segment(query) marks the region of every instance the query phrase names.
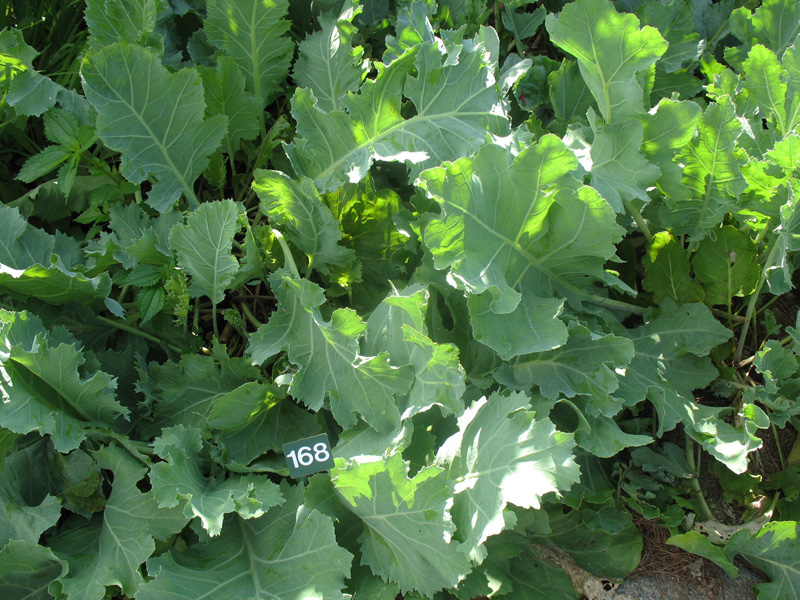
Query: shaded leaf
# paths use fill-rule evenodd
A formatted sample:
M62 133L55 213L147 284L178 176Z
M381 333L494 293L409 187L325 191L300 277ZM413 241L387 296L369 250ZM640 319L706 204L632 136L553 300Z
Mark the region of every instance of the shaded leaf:
M70 531L51 540L51 545L57 557L69 564L69 571L56 580L55 589L71 598L86 600L101 600L105 595L107 586L119 586L124 594L134 596L144 581L140 566L155 552L155 540L164 540L184 527L187 520L179 509L159 509L151 492L142 493L135 484L145 476L146 470L125 451L117 446L105 446L93 453L101 467L114 472L114 482L102 518L95 518L90 525Z
M283 35L289 30L290 22L284 18L288 9L288 0L208 0L204 29L209 42L233 58L244 73L247 91L252 92L260 102L262 108L274 99L276 88L288 73L294 45L290 38Z
M363 50L361 46L354 47L352 43L358 31L351 21L363 10L357 3L348 1L344 3L340 11L331 12L320 16L318 20L321 30L308 35L299 45L299 53L292 72L292 77L298 86L311 90L317 100L317 107L324 112L342 109L345 94L357 90L366 71L366 62L362 60Z
M343 109L325 112L318 106L313 91L296 88L292 101L292 114L297 122L297 138L285 148L296 172L313 180L320 192L332 191L344 183L361 181L374 160L407 161L415 165L414 171L473 153L484 143L487 131L501 135L507 133L508 129L496 80L494 58L485 50L488 44L497 44L496 32L491 29L483 31L484 39L479 36L446 46L427 42L406 52L388 65L378 64L379 73L375 79L365 81L357 94L349 94L342 99ZM413 103L417 113L405 120L401 114L401 99L404 95ZM417 77L410 75L415 68Z
M659 303L667 296L680 303L689 303L701 301L705 298L704 289L698 281L691 277L690 273L689 254L680 244L676 238L667 232L660 232L655 235L643 264L648 273L641 283L644 289L653 293L653 301Z
M210 536L219 535L222 527L224 515L234 511L244 519L259 518L270 508L283 502L278 486L262 475L232 476L225 478L203 476L201 454L203 447L201 431L196 428L180 425L162 430L162 435L153 442L154 451L165 460L152 466L149 476L153 493L161 508L182 505L186 518L198 517Z
M190 288L192 297L204 295L209 297L215 305L224 299L224 293L232 281L239 268L239 263L231 253L234 236L240 229L239 221L240 207L230 199L203 204L188 217L185 225L177 224L170 233L170 247L178 254L178 264L192 276Z
M17 433L28 433L32 431L52 435L55 446L61 453L75 449L85 437L81 422L88 423L97 422L112 424L121 415L129 415L129 410L118 403L114 395L116 380L101 370L87 375L82 368L87 358L69 333L59 327L48 333L38 317L26 312L14 313L0 310L0 363L4 364L0 376L0 389L3 401L0 405L0 425Z
M755 243L747 233L731 227L723 227L716 231L714 239L706 238L700 243L692 262L696 277L702 283L705 294L705 302L710 305L715 304L729 305L734 296L746 296L753 292L758 282L760 271L756 258L757 251Z

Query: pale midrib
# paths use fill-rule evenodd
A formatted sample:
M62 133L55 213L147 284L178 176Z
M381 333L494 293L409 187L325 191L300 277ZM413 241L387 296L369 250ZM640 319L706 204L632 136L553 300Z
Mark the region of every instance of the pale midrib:
M328 177L338 169L343 164L349 161L351 157L396 132L399 131L413 123L433 121L454 118L472 117L487 116L491 118L492 114L489 110L477 112L463 112L453 111L431 115L417 115L406 120L402 120L375 136L354 147L346 154L329 164L327 168L312 176L316 180L320 180ZM474 98L476 96L471 96L470 99ZM327 140L327 136L322 137Z
M168 167L178 180L189 200L196 199L193 189L188 184L184 176L172 160L167 148L159 139L139 112L135 110L134 106L126 101L100 70L96 68L96 72L106 86L121 103L128 108L130 112L139 122L148 134L147 138L151 139L156 146L160 151ZM190 80L187 77L182 93L178 96L182 97ZM173 108L171 120L177 109L177 103ZM151 81L148 73L148 95ZM126 61L126 67L129 67Z

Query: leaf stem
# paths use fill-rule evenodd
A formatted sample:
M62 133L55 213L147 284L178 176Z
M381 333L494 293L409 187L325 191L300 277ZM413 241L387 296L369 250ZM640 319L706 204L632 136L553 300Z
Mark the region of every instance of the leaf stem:
M285 263L289 268L296 279L301 279L298 269L287 243L281 232L273 228L271 230L273 234L278 241L284 253L285 259Z
M778 432L777 427L774 422L770 423L774 438L775 444L782 470L786 471L786 461L782 450L780 444L779 436Z
M255 316L249 308L245 303L241 302L239 305L241 310L245 317L254 327L259 328L262 324Z
M738 344L734 357L734 364L738 364L742 356L749 326L754 312L756 303L761 290L766 280L766 274L768 269L772 266L772 262L777 251L778 244L774 242L763 268L756 288L749 298L745 316L745 321L740 333Z
M151 461L142 455L154 455L154 451L148 443L128 439L128 438L110 430L100 429L86 429L85 432L87 436L94 439L103 441L110 440L120 445L134 458L148 468L152 466Z
M630 200L626 200L622 203L629 212L636 223L638 228L645 237L647 241L648 246L652 244L653 236L649 229L649 228L640 211Z
M585 299L591 303L615 310L618 310L632 314L642 315L646 312L646 308L636 305L591 294L585 294Z
M144 332L137 328L124 323L118 322L99 315L98 314L97 319L106 324L131 334L136 335L154 343L165 346L175 352L180 353L184 350L179 347L169 343L151 334Z
M217 319L217 303L212 301L212 325L215 338L219 341L219 335Z
M694 456L694 442L688 434L684 432L685 446L685 457L690 470L695 476L689 480L690 486L692 487L698 502L704 520L709 521L715 519L707 503L699 481L699 473Z

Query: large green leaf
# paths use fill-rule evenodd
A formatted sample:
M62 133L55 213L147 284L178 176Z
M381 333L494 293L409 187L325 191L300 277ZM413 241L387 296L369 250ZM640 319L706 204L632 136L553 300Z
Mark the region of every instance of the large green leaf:
M256 170L253 188L261 201L261 209L268 216L273 226L287 229L287 237L308 257L308 271L314 268L328 274L330 266L343 266L352 260L353 251L338 244L342 238L342 232L339 224L334 218L329 208L322 202L312 181L306 178L295 181L284 174L276 171Z
M684 198L667 198L667 211L660 215L665 224L671 225L674 233L690 233L693 240L699 240L706 236L708 231L721 222L725 213L736 208L739 197L747 185L740 170L743 160L742 151L735 146L743 128L735 117L734 103L727 97L722 97L706 109L698 127L699 135L678 154L678 160L684 165L682 182L689 192Z
M747 233L731 227L723 227L716 231L714 239L707 238L700 243L692 262L696 277L702 283L705 294L705 301L707 305L718 304L728 305L735 296L746 296L753 292L758 282L760 270L756 260L757 248L751 237Z
M504 527L503 511L508 503L524 508L539 508L543 495L567 489L580 479L580 471L572 456L574 441L572 435L556 431L554 425L545 417L536 418L530 407L530 399L523 393L515 392L506 397L496 392L477 401L458 419L459 432L446 441L437 454L437 463L447 469L448 476L456 481L452 516L457 528L455 536L461 543L460 549L472 560L479 563L486 557L486 549L482 547L488 537L499 533Z
M153 442L154 451L165 460L152 466L149 475L153 493L161 508L166 507L171 508L182 504L186 517L198 517L210 536L220 535L225 513L235 512L241 517L247 519L261 517L269 508L283 502L278 486L262 475L230 476L223 480L215 476L207 477L203 476L200 456L203 449L202 434L198 428L179 426L163 429L162 435Z
M257 519L245 521L234 515L227 518L221 536L196 544L185 552L174 552L148 560L148 572L156 578L144 585L137 596L137 600L161 600L168 597L178 600L195 600L202 597L211 600L343 600L342 589L345 577L349 574L352 555L337 544L331 519L314 510L310 511L301 505L303 496L302 487L287 486L281 488L286 501L282 506L272 508L267 514Z
M583 77L597 102L601 114L607 123L630 116L644 113L644 92L637 78L637 73L648 69L666 52L668 45L655 28L647 26L640 29L638 20L634 15L617 13L612 3L605 0L580 0L566 5L558 16L549 13L546 18L546 26L552 41L563 50L576 57Z
M28 457L19 452L9 457L7 468L0 475L0 549L12 540L24 541L35 545L45 531L56 524L61 515L61 500L47 493L42 499L41 493L31 494L29 479L38 465L35 461L24 460Z
M389 431L399 426L400 414L394 394L407 394L413 380L413 373L410 367L392 367L388 362L389 354L383 353L371 358L359 357L358 339L366 326L352 309L339 309L333 312L330 321L325 321L319 310L325 300L322 288L305 279L296 279L282 269L270 277L270 283L280 305L268 322L251 335L247 352L256 364L261 364L282 350L288 350L289 360L299 368L293 376L290 393L314 411L321 409L326 396L330 398L330 405L335 418L343 427L348 428L356 424L356 414L360 414L369 425L379 431Z
M317 100L317 108L326 112L342 109L346 93L357 90L360 85L368 63L362 60L363 50L361 46L353 47L352 43L357 31L352 22L355 16L361 13L361 6L354 2L346 1L340 10L325 14L319 17L320 31L313 32L300 44L298 58L293 67L292 76L298 86L310 89Z
M278 86L288 73L294 45L290 38L283 35L289 30L290 22L283 18L288 11L288 0L209 0L206 7L207 13L204 29L210 43L234 59L244 74L248 91L253 93L260 102L262 108L274 98Z
M426 289L416 286L389 295L372 313L368 319L363 348L368 355L376 355L382 352L388 352L392 364L396 366L412 365L414 372L414 380L406 403L402 408L401 418L405 420L436 405L440 407L443 414L460 413L464 406L461 396L465 389L464 372L458 360L458 350L451 344L435 344L427 335L425 320L428 307L429 294Z
M731 332L719 323L705 306L698 304L689 304L679 307L671 306L659 314L647 315L645 324L627 333L634 343L635 355L620 382L620 394L630 406L646 398L654 404L658 414L658 435L670 430L681 421L689 434L696 436L710 450L723 441L707 428L724 427L724 422L717 418L721 408L702 405L695 401L693 390L706 387L718 374L708 355L712 349L730 338ZM742 431L747 439L750 433Z
M134 183L141 183L151 176L157 180L148 195L148 203L161 212L167 212L183 194L190 202L198 202L192 185L206 166L209 157L220 145L226 130L226 117L219 115L204 120L205 106L202 83L196 71L185 69L173 74L168 71L157 57L141 47L122 42L86 53L81 72L86 96L98 112L97 134L108 147L123 153L121 169L124 176Z
M657 28L669 45L666 51L658 62L658 66L668 72L678 71L685 63L696 60L702 52L704 45L699 34L694 32L694 22L690 3L682 0L674 0L668 3L654 2L647 2L637 12L643 24Z
M0 204L0 290L7 290L55 305L62 305L74 300L81 303L96 306L108 297L111 290L111 281L106 272L93 277L85 275L79 245L72 239L59 232L55 237L42 230L29 225L16 209Z
M657 167L646 160L641 151L643 132L642 124L638 120L626 119L627 120L606 125L595 134L591 149L592 169L592 185L609 203L616 212L620 213L624 211L623 203L635 199L649 202L647 190L659 177L661 173Z
M470 571L469 561L461 551L457 542L448 538L455 528L446 510L446 505L452 494L452 482L441 468L430 466L408 479L408 468L398 453L386 459L372 462L355 462L343 463L340 458L331 475L336 490L348 510L360 518L364 525L364 531L359 538L362 550L362 562L368 565L374 573L398 584L402 592L416 590L427 597L440 589L453 586Z
M541 394L554 401L562 397L572 398L583 394L591 399L591 412L597 415L603 414L609 416L616 414L621 406L621 402L616 393L619 386L619 371L627 366L634 357L633 346L629 340L616 335L595 333L574 322L569 329L569 338L564 346L550 351L520 356L496 371L495 376L500 382L513 388L528 389L537 385Z
M319 425L312 414L300 407L291 399L286 397L285 388L250 381L214 399L207 420L209 426L220 431L216 441L222 452L222 457L231 470L241 470L267 451L280 451L284 443L311 436L320 432Z
M204 67L198 68L204 85L207 115L225 115L228 119L228 126L225 138L225 149L231 157L239 148L241 141L254 139L259 134L259 118L262 111L259 99L245 91L245 81L244 76L234 59L221 54L217 59L216 68Z
M109 45L119 41L125 41L133 43L139 43L143 41L143 35L155 31L157 16L168 7L164 0L87 0L85 14L85 18L90 34L90 46L97 47Z
M28 433L32 431L51 435L58 451L67 452L77 447L85 437L81 422L113 424L118 417L129 413L128 409L119 404L115 397L116 380L101 370L88 374L82 369L87 359L73 337L60 327L48 333L38 317L26 312L13 313L0 309L0 362L3 366L0 381L2 400L0 404L0 425L17 433Z
M568 123L578 120L584 120L589 109L597 106L589 88L580 73L580 69L576 61L564 58L559 69L549 74L547 80L549 87L549 97L556 119L561 122Z
M259 377L259 371L241 359L234 359L218 364L214 357L189 354L185 354L178 363L168 361L162 364L151 363L137 384L137 390L144 393L153 413L152 438L159 434L163 427L181 425L203 427L206 423L215 401L238 389L242 385L256 381Z
M209 297L215 305L224 299L224 292L233 280L239 268L239 263L231 253L234 237L240 229L239 220L240 206L231 200L224 200L216 202L203 204L197 210L190 214L185 225L179 224L172 229L170 236L170 247L178 254L178 264L192 276L190 291L193 297L204 295Z
M543 600L573 600L580 597L575 590L571 579L561 568L544 560L537 560L526 553L514 559L510 565L509 578L513 588L509 594L502 596L507 600L527 600L533 597Z
M642 261L647 273L642 282L643 288L653 294L653 301L659 303L667 296L680 303L689 303L702 301L705 296L704 290L700 283L690 275L689 253L674 236L667 232L660 232L655 235L650 247L646 258Z
M363 83L358 94L348 94L341 100L343 109L325 112L319 107L313 91L297 88L292 100L292 114L297 123L297 137L286 149L296 173L312 179L322 192L332 191L347 181L357 182L363 179L374 159L406 161L415 164L415 171L473 153L484 143L487 131L500 135L509 132L496 75L495 53L490 50L497 45L497 34L489 28L474 38L447 45L427 42L408 51L388 65L378 64L378 77ZM413 103L415 111L412 117L402 118L401 100L404 95ZM416 77L410 75L416 68Z
M800 535L800 525L793 521L766 523L755 536L745 530L734 534L723 550L730 561L738 553L763 572L773 581L755 586L760 599L790 600L800 596L800 552L798 546Z
M751 12L748 8L743 7L735 9L731 14L731 33L743 43L743 47L729 49L726 53L726 58L734 49L733 55L737 58L757 44L762 44L771 50L780 57L784 52L795 40L800 31L800 8L795 0L764 0L755 11Z
M616 535L612 535L600 529L592 529L586 526L580 511L574 509L565 515L560 508L548 510L550 527L553 533L545 534L537 533L530 536L531 541L554 544L571 555L581 567L595 574L615 579L623 579L639 564L643 545L642 535L634 525L630 524Z
M63 573L64 565L56 558L51 549L32 542L20 540L12 540L0 550L0 593L4 598L26 600L52 600L52 596L48 591L49 583Z
M38 116L54 106L58 95L66 91L63 87L36 71L33 66L33 60L39 53L25 42L21 28L8 29L4 27L0 32L0 62L3 72L0 76L0 90L6 103L14 108L19 115Z
M673 159L678 151L690 142L695 132L696 125L703 111L695 102L689 101L680 102L667 99L662 99L654 110L645 115L643 125L643 139L642 150L649 161L660 169L661 175L656 184L670 197L687 197L689 193L682 183L682 169Z
M534 319L530 298L549 299L556 293L580 301L591 282L605 279L604 263L614 255L613 241L622 235L610 206L591 188L559 188L559 183L577 187L577 183L569 174L578 166L575 157L555 136L548 135L516 156L496 145L485 145L474 159L464 159L424 172L421 177L422 188L441 206L442 213L428 219L423 230L423 241L433 255L436 269L450 269L450 276L470 294L487 294L482 300L469 300L472 323L484 319L484 324L472 324L482 341L508 358L524 353L555 348L564 343L564 326L551 323L561 311L561 302L540 302ZM511 316L514 325L498 327L493 316L487 323L487 308L496 315ZM527 301L520 302L523 292Z
M57 557L68 564L70 570L55 581L55 588L69 599L100 600L106 595L106 586L119 586L125 595L134 596L144 580L140 566L155 552L155 540L164 540L184 527L188 520L180 509L159 509L152 492L140 492L136 484L145 476L146 469L124 450L114 445L101 448L93 454L101 467L115 473L112 488L102 518L96 517L89 525L73 529L51 540L51 545Z

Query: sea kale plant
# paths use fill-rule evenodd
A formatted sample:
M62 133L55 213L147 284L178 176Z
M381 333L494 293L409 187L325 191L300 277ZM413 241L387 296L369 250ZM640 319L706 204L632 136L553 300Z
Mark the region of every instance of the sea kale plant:
M769 578L757 588L762 600L800 596L800 443L800 334L795 287L800 235L800 6L796 0L605 0L484 2L449 0L87 0L83 2L5 1L0 45L0 597L11 599L331 600L579 598L582 574L618 583L641 561L643 520L670 529L672 543L737 573L733 557L742 556ZM333 458L331 469L293 478L288 468ZM329 440L287 452L284 444L322 434Z

